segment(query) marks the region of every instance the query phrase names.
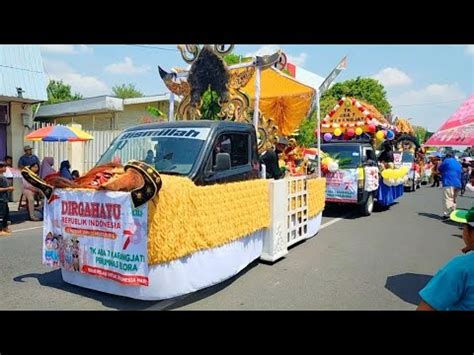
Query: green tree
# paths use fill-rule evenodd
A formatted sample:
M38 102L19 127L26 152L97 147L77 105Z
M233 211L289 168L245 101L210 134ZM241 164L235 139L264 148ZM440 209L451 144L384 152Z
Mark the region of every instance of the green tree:
M112 87L113 94L117 97L124 99L129 98L142 97L144 96L142 92L137 89L134 84L124 84L120 85L116 85Z
M414 132L419 144L423 144L427 139L427 130L424 128L420 126L413 126Z
M251 61L253 59L250 57L245 57L241 55L230 53L224 57L224 60L227 66L229 66L237 64Z
M321 101L328 97L333 97L336 101L343 97L354 97L360 100L366 101L368 103L373 105L384 115L385 115L391 112L391 106L387 99L387 94L383 85L376 80L371 78L363 78L357 77L356 79L348 80L343 82L337 83L328 90L322 95ZM329 111L321 111L325 115Z
M77 92L73 94L71 90L71 86L64 83L60 81L51 80L48 85L47 90L48 100L43 104L52 104L64 102L69 101L79 100L83 98L83 96Z
M306 147L308 147L315 143L316 141L315 131L317 126L316 123L317 123L315 113L312 118L313 119L305 119L302 123L299 128L298 136L296 136L296 139L299 145Z
M202 95L202 105L201 109L202 119L211 120L216 120L220 119L218 115L221 109L219 105L219 95L214 91L209 89Z

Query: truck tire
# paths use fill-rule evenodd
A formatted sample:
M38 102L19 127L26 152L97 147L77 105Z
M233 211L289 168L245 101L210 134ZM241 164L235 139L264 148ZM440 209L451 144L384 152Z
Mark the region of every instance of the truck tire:
M370 216L373 210L374 206L374 199L373 194L369 194L369 195L365 203L360 206L362 216Z

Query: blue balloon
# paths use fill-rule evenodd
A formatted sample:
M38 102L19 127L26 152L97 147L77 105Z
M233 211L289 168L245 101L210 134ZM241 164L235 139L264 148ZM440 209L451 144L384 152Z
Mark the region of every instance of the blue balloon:
M393 140L395 137L395 135L393 131L389 130L388 130L386 134L386 138L389 140Z

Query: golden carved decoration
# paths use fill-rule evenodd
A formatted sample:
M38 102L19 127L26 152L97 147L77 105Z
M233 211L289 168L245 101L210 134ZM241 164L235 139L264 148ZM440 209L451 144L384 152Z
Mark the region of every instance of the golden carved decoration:
M254 74L255 70L255 69L254 65L250 67L242 68L238 69L234 69L230 71L230 77L228 87L231 89L235 89L237 90L245 86L250 80Z

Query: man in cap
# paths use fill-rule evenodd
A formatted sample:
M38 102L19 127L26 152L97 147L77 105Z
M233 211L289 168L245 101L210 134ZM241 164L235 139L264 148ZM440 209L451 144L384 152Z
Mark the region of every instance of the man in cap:
M25 154L19 158L18 167L21 171L24 167L26 167L30 166L36 163L40 166L40 162L39 158L35 155L33 153L33 148L28 145L24 147L24 150Z
M419 293L422 299L417 309L418 310L474 310L474 207L469 210L456 210L451 213L450 217L454 222L464 223L463 235L463 239L466 246L462 249L463 255L456 256L440 269L424 288Z

